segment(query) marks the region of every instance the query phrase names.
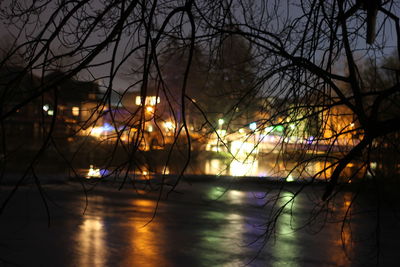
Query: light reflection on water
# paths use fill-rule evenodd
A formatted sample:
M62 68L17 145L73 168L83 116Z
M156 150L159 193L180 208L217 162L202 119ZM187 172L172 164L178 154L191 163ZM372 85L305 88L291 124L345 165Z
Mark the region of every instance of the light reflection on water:
M163 229L162 221L156 220L150 223L149 224L151 217L135 217L127 220L127 230L126 237L128 242L125 255L122 260L121 266L168 266L163 253L163 248L166 244L164 242L165 233ZM143 199L135 199L131 201L131 205L140 213L151 214L154 210L155 201Z
M107 252L105 238L105 234L103 222L101 217L94 217L86 216L83 221L79 228L79 231L77 235L78 243L80 247L79 252L78 262L79 266L106 266L104 261L107 257Z
M323 160L314 160L306 161L300 164L294 159L287 159L283 160L281 155L274 155L260 157L251 155L243 159L231 159L222 157L214 158L207 158L201 161L193 159L185 170L185 174L190 175L209 175L224 176L243 177L247 176L254 177L278 179L286 179L287 182L308 179L312 177L321 180L329 180L334 170L335 165L330 162ZM132 170L128 175L134 179L151 179L152 175L156 174L177 175L181 174L183 165L181 161L177 160L169 162L169 166L165 166L165 162L162 160L149 163L143 163L136 169ZM342 178L357 177L362 176L366 168L360 170L357 164L352 163L345 167L341 174ZM100 171L102 176L111 175L111 178L117 176L123 180L125 173L121 176L120 172L112 173L113 167L109 169L95 169ZM89 169L79 169L85 178L101 178L95 175L91 176L88 175L93 168L93 164Z
M58 224L53 224L51 233L42 232L38 233L31 228L24 233L24 238L31 241L32 246L28 247L19 245L11 248L26 255L39 255L44 250L57 255L44 266L242 266L249 263L249 266L347 266L351 264L342 248L341 227L340 220L349 208L354 194L350 192L340 193L329 208L327 214L336 214L325 221L336 221L340 223L326 223L321 233L312 234L303 226L316 206L312 194L321 195L321 189L309 189L306 194L298 195L294 203L289 203L277 221L275 229L276 237L271 239L262 250L263 238L257 240L263 233L273 205L268 200L279 194L276 204L279 207L290 201L295 191L300 186L291 184L292 191L278 189L270 185L253 184L237 185L233 186L219 182L197 182L190 185L184 183L177 188L181 194L171 195L168 200L161 200L155 220L146 225L152 217L157 200L157 194L139 195L127 189L114 194L109 184L100 184L101 191L89 194L89 205L84 216L78 203L83 203L84 198L76 198L76 192L54 191L54 196L62 196L64 206L76 209L72 216L66 214L59 217ZM374 228L374 219L370 220L357 211L353 216L361 216L349 227L345 227L342 234L347 254L358 260L364 260L364 254L357 254L360 246L365 246L365 242L353 243L361 235L365 233L358 230L367 224ZM35 223L46 225L46 216L36 219ZM319 229L319 222L308 225ZM10 220L10 225L1 229L9 229L14 221ZM36 199L40 204L40 197L37 193ZM58 244L49 249L48 244ZM28 266L25 261L21 266ZM353 266L366 266L361 264ZM56 262L62 264L50 264Z
M293 193L288 192L284 191L280 195L279 199L277 203L279 207L285 206L277 222L276 229L276 238L273 246L272 247L274 258L271 266L300 266L300 262L296 261L299 257L299 253L301 253L301 249L297 235L298 227L296 222L296 218L292 216L292 210L297 208L294 206L298 204L293 200Z
M204 170L194 174L220 175L241 176L266 177L280 178L284 178L290 175L294 180L313 177L314 175L318 174L317 179L321 179L325 180L330 178L333 172L334 168L330 165L331 163L323 161L312 161L299 165L298 162L289 160L284 161L281 159L272 157L270 158L262 158L250 157L243 160L232 159L234 160L218 159L207 159L202 163L197 163L204 166L199 168ZM356 169L356 166L350 165L344 169L343 176L350 177ZM193 174L190 170L186 173Z
M110 266L110 264L117 266L169 266L163 255L163 249L165 245L164 240L165 234L163 230L162 220L155 220L149 224L151 217L155 207L155 201L146 199L131 199L130 206L134 211L135 216L123 213L114 215L118 220L113 223L112 228L104 226L107 221L106 213L100 211L101 216L85 215L77 233L75 238L78 254L75 260L76 266ZM94 213L90 209L87 213ZM117 257L118 263L114 262ZM144 213L146 216L139 216Z
M249 262L248 252L250 249L246 240L246 232L248 232L248 222L246 222L246 217L237 210L220 210L206 210L202 212L202 216L203 220L208 221L210 226L201 231L201 239L199 244L201 253L199 256L200 262L200 266L214 266L217 262L219 266L243 266ZM211 187L206 194L210 200L222 202L231 205L238 205L243 204L247 196L246 192L235 190L227 190L221 187Z
M337 212L342 215L338 219L340 227L340 234L338 234L335 243L343 248L344 253L340 254L338 253L331 255L331 260L343 266L345 265L347 260L354 258L354 249L352 239L353 241L353 235L352 231L357 229L352 229L352 225L351 225L350 221L352 214L352 204L354 196L350 192L345 192L342 198L343 202L337 202L338 209L341 211ZM345 254L345 257L342 255Z

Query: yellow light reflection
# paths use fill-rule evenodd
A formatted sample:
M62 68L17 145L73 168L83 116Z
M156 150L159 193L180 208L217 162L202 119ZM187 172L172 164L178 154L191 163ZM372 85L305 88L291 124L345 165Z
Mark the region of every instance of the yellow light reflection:
M232 204L243 204L246 194L245 192L231 189L232 190L228 190L227 194L227 198L229 199Z
M352 225L349 220L351 216L352 202L353 193L346 192L343 196L343 201L341 204L338 197L339 210L336 210L336 215L338 216L339 220L343 220L346 213L347 215L346 221L336 224L334 229L335 233L339 233L335 236L337 236L336 242L335 242L337 249L333 250L330 254L331 261L336 263L340 266L344 266L348 265L349 261L349 257L352 258L354 253L354 247L353 240L352 231L354 231L355 224Z
M160 220L156 219L149 223L148 223L152 216L156 203L154 200L138 199L134 199L131 203L137 213L144 216L137 216L132 220L127 221L129 229L128 235L130 241L129 246L126 250L126 255L121 260L120 266L158 266L168 266L168 263L163 253L166 243L164 238L166 234Z
M78 259L79 263L78 267L79 266L106 266L105 262L107 251L107 247L105 241L105 233L103 223L100 218L92 217L85 217L83 223L80 225L78 237L78 242L80 254Z

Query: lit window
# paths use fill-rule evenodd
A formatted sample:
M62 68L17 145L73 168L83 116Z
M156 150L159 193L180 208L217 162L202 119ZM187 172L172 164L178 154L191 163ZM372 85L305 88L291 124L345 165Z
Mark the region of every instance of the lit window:
M146 99L146 104L148 104L154 106L159 103L160 103L160 97L152 96L147 98ZM147 103L148 102L150 103Z
M72 107L72 115L75 116L79 116L80 109L78 108L80 107Z
M49 116L53 116L54 115L54 111L52 110L48 110L47 112Z
M137 105L141 105L141 97L140 96L136 96L135 103Z
M152 96L147 96L145 99L145 105L155 106L156 104L160 103L160 97ZM141 105L142 103L142 97L140 96L136 96L135 100L135 104L137 105Z

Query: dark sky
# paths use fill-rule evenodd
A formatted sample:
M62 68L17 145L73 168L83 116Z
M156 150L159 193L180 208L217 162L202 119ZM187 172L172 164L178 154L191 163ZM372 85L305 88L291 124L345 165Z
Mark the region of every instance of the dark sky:
M395 37L394 28L388 27L384 29L386 33L384 37L382 34L377 36L377 43L386 42L388 49L388 55L395 47ZM12 35L17 33L12 27L8 27L1 23L0 32L2 46L9 41L10 37L10 31ZM120 89L125 88L129 85L129 81L120 75L116 77L116 80L114 85L114 89ZM91 71L95 76L107 76L110 65L106 65L96 68L92 68ZM47 21L47 17L52 11L49 6L41 16L41 18L45 18ZM107 52L97 59L97 62L104 60L110 56L110 52ZM362 50L368 47L365 42L360 42L357 44L357 48ZM6 0L1 3L3 8L8 6L12 0ZM297 12L295 8L291 8L289 12L292 16L296 16L298 12ZM88 72L84 72L80 75L84 77L89 77ZM121 72L126 73L129 71L126 65ZM377 28L381 27L382 21L378 19ZM100 7L95 4L99 2L97 2L91 6L95 9ZM32 30L36 29L32 25L27 29ZM92 37L92 44L97 41ZM20 38L19 44L24 40L24 38ZM359 54L361 58L364 53L360 52ZM54 46L54 50L57 50L56 46ZM127 41L123 40L122 43ZM21 2L27 2L26 0Z

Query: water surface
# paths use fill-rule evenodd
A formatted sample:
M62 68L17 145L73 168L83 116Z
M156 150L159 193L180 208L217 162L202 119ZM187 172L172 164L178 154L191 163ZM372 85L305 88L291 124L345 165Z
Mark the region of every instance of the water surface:
M5 266L16 264L22 266L242 266L247 264L251 266L373 266L376 262L375 258L377 245L375 236L376 218L369 208L350 204L354 193L344 192L338 195L335 203L317 213L322 190L321 185L306 189L294 202L290 201L300 185L288 185L284 190L278 185L253 182L249 183L239 182L235 178L203 182L192 182L182 181L175 192L169 194L168 199L163 195L156 212L158 194L143 184L137 184L137 189L127 186L119 192L117 184L101 183L85 195L80 184L75 182L45 186L46 197L50 212L50 226L48 222L45 206L36 187L32 185L22 186L0 219L0 257ZM399 235L397 222L387 219L381 225L381 266L395 266L396 247ZM267 223L277 208L285 205L272 232L267 231ZM3 187L1 196L3 200L12 187ZM343 220L345 213L352 220Z

